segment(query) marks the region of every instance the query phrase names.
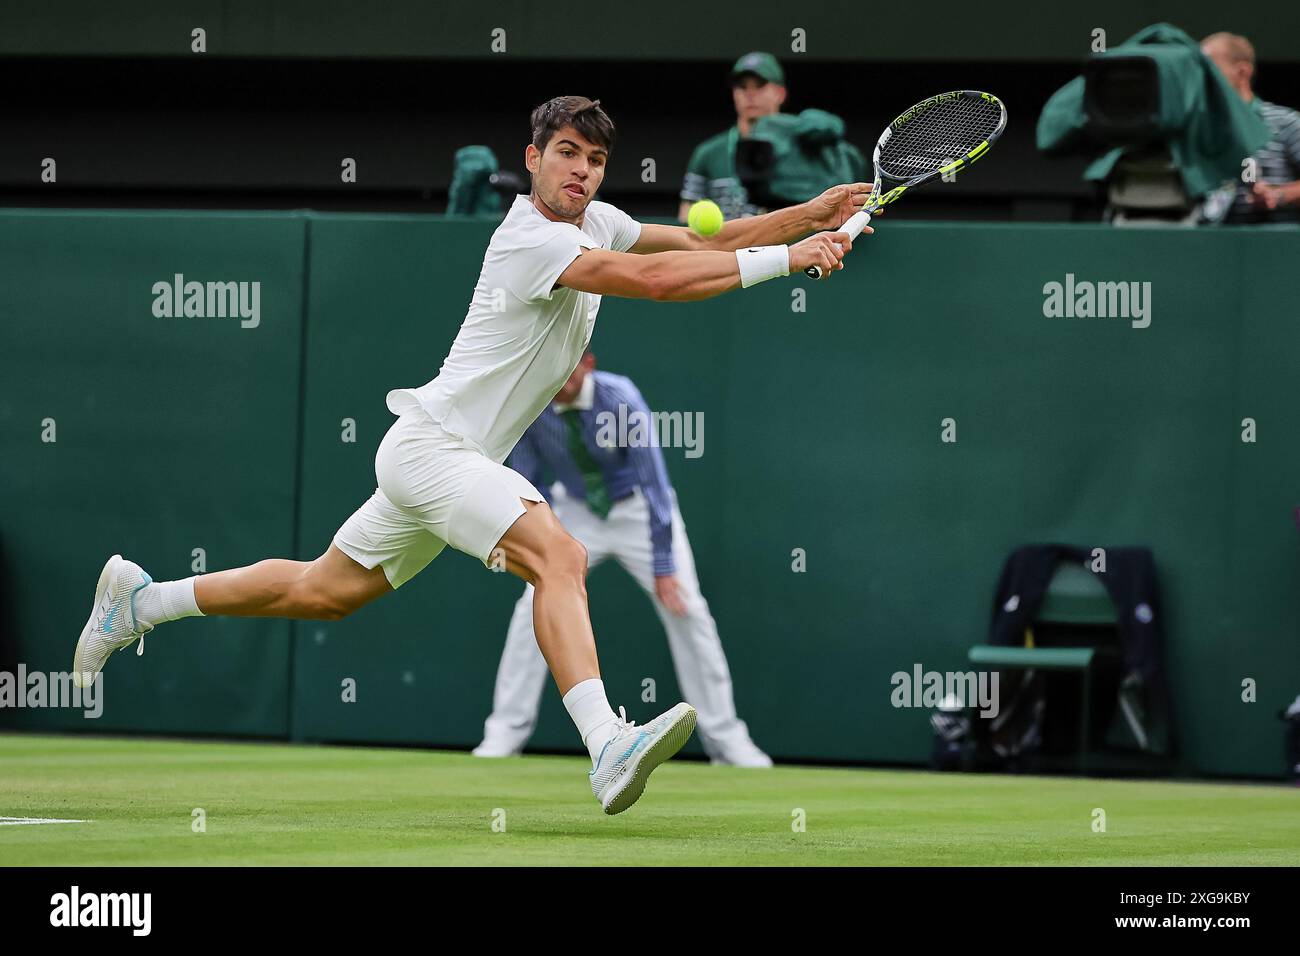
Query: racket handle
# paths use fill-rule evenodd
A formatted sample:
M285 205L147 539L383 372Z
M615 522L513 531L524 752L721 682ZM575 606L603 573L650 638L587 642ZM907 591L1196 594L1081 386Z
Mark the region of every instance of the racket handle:
M864 210L856 213L847 220L837 231L847 233L851 240L855 240L871 220L871 215ZM813 265L804 269L805 273L810 279L821 279L823 274L821 267Z

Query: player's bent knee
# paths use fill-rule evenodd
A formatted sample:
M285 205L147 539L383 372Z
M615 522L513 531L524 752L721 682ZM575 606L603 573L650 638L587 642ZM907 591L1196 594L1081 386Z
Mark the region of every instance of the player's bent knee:
M542 579L567 579L585 582L588 565L588 554L584 545L566 532L560 530L548 541L543 553L541 565L538 571L538 577Z
M291 587L289 600L298 616L313 620L336 621L348 616L382 594L393 589L381 567L366 568L331 545L329 550L311 563Z
M337 621L342 619L355 610L332 596L311 591L299 595L297 603L302 614L305 618L313 620Z
M581 579L585 580L589 565L589 557L587 549L580 541L566 533L564 545L566 566L574 572Z
M335 621L341 620L359 608L364 602L350 599L346 594L338 593L332 589L324 587L309 577L305 577L297 582L291 591L290 599L300 617L312 620Z
M332 597L322 598L318 605L319 619L327 621L338 621L348 616L359 608L359 604L343 601Z

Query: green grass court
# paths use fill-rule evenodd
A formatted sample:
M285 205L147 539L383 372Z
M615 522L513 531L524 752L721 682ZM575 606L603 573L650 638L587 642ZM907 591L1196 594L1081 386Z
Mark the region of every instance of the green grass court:
M0 817L83 819L90 823L0 826L0 865L430 865L445 864L942 865L1296 865L1300 858L1295 791L1276 785L1180 783L794 767L752 772L681 760L657 770L642 801L622 816L604 817L586 786L587 762L577 757L534 757L488 761L449 752L249 743L220 743L109 738L0 735ZM191 832L193 809L206 811L207 833ZM1106 810L1107 833L1092 832L1092 811ZM791 831L794 808L806 811L806 832ZM505 810L505 832L492 832L493 812Z

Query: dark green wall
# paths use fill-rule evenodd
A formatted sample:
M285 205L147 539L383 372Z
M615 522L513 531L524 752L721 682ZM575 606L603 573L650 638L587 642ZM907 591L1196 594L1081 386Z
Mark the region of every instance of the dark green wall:
M898 221L859 245L843 274L807 289L806 312L791 311L792 294L808 282L777 282L701 304L605 301L593 344L601 366L633 376L655 409L704 412L704 456L666 452L708 596L728 650L740 709L758 742L780 757L920 762L928 755L927 713L891 708L889 675L900 669L965 669L965 649L986 636L993 587L1004 555L1017 544L1055 540L1090 546L1150 545L1162 576L1169 669L1189 771L1273 775L1281 765L1277 708L1299 691L1295 410L1294 360L1300 337L1289 302L1300 233L918 224ZM65 669L102 558L119 549L164 578L187 574L190 547L206 545L211 569L276 554L313 558L374 487L373 453L388 423L385 391L432 377L464 313L493 222L376 216L7 216L0 220L6 339L0 412L5 507L0 527L17 586L23 655L31 667ZM114 660L103 727L259 733L309 739L469 745L477 741L518 582L450 550L400 592L339 623L289 626L272 622L187 621L154 634L144 659ZM645 599L616 566L594 570L589 589L610 699L640 720L676 697L663 635ZM148 286L176 270L213 278L264 278L263 328L152 318ZM1136 330L1125 320L1044 318L1042 286L1065 278L1152 282L1153 324ZM571 750L574 737L553 688L548 687L537 746ZM58 446L39 444L39 420L60 413ZM299 410L302 450L297 541L293 539ZM1259 681L1259 703L1240 702L1242 678ZM659 705L640 702L644 677L658 681ZM942 418L956 418L958 442L940 442ZM1242 418L1258 420L1258 442L1240 441ZM808 572L791 572L791 549L807 549ZM355 678L358 702L341 703L340 683ZM357 442L341 441L343 418L356 419Z
M15 642L28 669L67 671L101 565L114 551L142 561L159 580L189 575L193 548L204 548L209 569L237 566L292 549L301 365L304 219L293 215L8 213L0 212L0 526ZM201 620L147 639L147 653L106 673L106 710L97 722L49 710L10 713L34 726L277 735L288 731L287 689L291 625L281 621ZM155 318L151 286L180 272L191 279L261 281L261 321L256 329L241 329L237 319ZM42 419L55 419L57 442L42 443Z

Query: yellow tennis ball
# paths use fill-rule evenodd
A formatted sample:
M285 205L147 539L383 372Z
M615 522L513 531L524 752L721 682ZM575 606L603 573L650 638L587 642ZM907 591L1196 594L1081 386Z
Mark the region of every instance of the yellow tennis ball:
M688 214L688 224L691 229L698 234L706 237L716 234L722 227L724 223L723 213L718 205L710 200L702 200L694 203L690 208Z

